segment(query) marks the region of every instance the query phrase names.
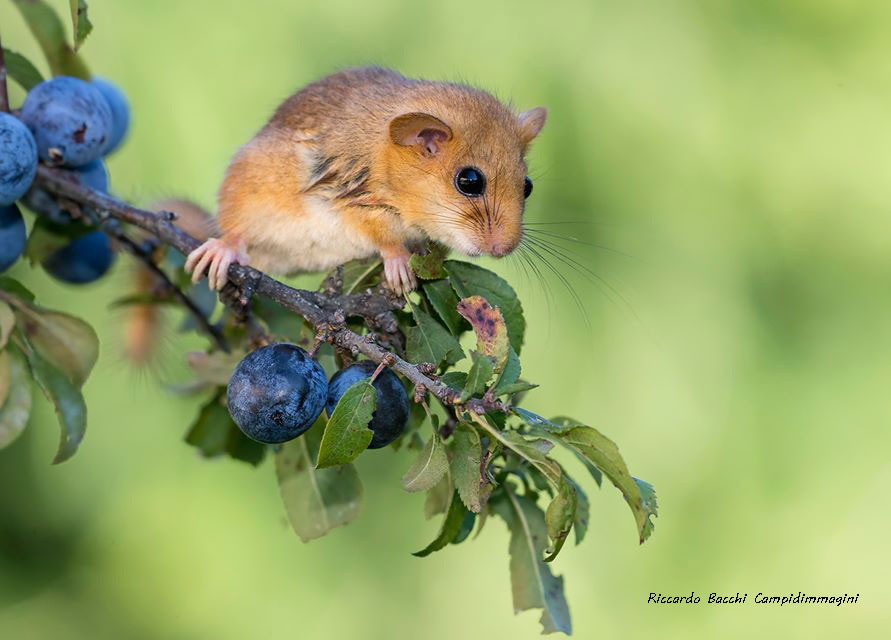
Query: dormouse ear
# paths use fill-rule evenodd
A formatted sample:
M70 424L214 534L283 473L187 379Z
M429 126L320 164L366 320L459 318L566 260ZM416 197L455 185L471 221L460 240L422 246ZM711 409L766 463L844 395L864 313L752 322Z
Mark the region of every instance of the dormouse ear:
M452 132L449 126L437 118L429 114L418 112L414 112L399 115L390 122L390 138L396 144L402 146L416 146L425 155L432 157L439 153L443 144L452 138Z
M520 132L521 138L524 144L528 144L538 135L545 124L547 116L547 109L543 107L538 107L519 114L518 118L520 126Z

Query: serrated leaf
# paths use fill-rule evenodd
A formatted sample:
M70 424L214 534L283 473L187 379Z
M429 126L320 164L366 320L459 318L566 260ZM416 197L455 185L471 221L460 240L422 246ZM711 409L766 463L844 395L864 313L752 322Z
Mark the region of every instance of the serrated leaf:
M509 392L505 390L517 383L521 373L521 363L515 350L511 347L509 347L507 358L504 366L497 381L493 387L493 392L496 397L503 395Z
M492 358L477 352L471 352L471 356L473 363L468 373L462 393L458 402L464 403L474 395L481 394L485 391L489 380L491 379L495 372L495 366Z
M3 349L7 345L9 337L15 325L15 316L11 307L4 301L0 300L0 349Z
M409 492L416 492L429 490L439 483L450 467L445 447L435 430L429 440L412 465L402 478L402 487Z
M3 48L3 55L7 68L9 77L16 81L26 92L31 90L35 86L44 81L41 73L26 57L14 51Z
M0 411L0 449L7 447L24 431L30 415L32 400L29 371L17 351L6 351L2 354L9 371L9 389Z
M413 314L416 322L416 326L411 327L407 340L406 354L409 361L414 364L425 362L438 366L444 361L453 364L465 357L460 345L456 339L435 320L412 304Z
M88 68L71 46L67 43L63 24L59 17L51 6L43 0L13 0L38 43L46 58L53 75L61 75L77 77L87 81L91 78Z
M422 287L428 301L445 325L454 336L458 336L466 328L466 323L457 311L457 307L459 300L448 280L437 280L424 283Z
M494 359L496 372L501 372L504 368L509 356L510 347L508 339L507 329L500 311L492 307L487 300L480 296L471 296L460 301L457 308L459 314L471 324L477 336L477 349L483 354Z
M542 558L547 544L547 530L544 516L533 500L526 496L518 495L506 487L507 500L501 500L496 503L496 511L506 522L511 533L510 544L510 567L514 612L537 608L542 610L540 621L545 634L558 631L571 635L571 620L563 589L563 578L554 576Z
M60 442L53 464L58 464L73 456L83 438L86 427L86 406L78 387L74 385L66 374L48 362L34 349L29 347L25 353L33 377L45 395L53 403L61 427Z
M74 39L74 47L75 51L80 47L93 28L88 16L88 8L86 0L69 0L72 20Z
M427 520L440 513L445 513L451 502L453 491L452 482L449 474L446 474L435 486L429 489L425 498L424 512Z
M443 384L457 391L462 391L466 383L468 374L466 372L456 371L449 371L442 375L440 379Z
M623 459L615 443L595 429L587 426L578 426L562 434L556 435L558 439L581 454L602 471L623 494L635 518L641 543L645 541L653 531L651 517L656 515L655 493L649 484L648 498L645 504L639 484L630 475Z
M570 446L558 436L578 426L586 426L571 418L560 416L548 420L539 415L520 407L513 407L513 412L521 418L537 433L566 448L574 454L586 468L594 479L598 486L602 486L602 474L592 460L575 448Z
M449 281L460 298L466 298L476 295L482 296L492 305L499 308L507 327L510 343L516 352L520 355L525 331L525 323L521 304L514 290L501 277L490 271L476 265L464 262L449 260L443 264L449 275Z
M454 491L451 501L449 509L444 519L438 536L426 547L422 550L411 554L417 557L425 557L430 554L443 548L456 539L460 531L466 515L468 513L457 494L458 493Z
M72 384L78 389L84 384L98 358L99 343L97 335L90 325L80 319L61 312L51 311L19 302L15 310L20 328L38 354L52 366L64 373Z
M353 464L317 469L314 458L317 454L324 421L320 419L307 433L282 445L275 455L276 470L280 491L291 526L304 543L320 537L335 527L346 525L357 516L361 506L362 486Z
M451 475L460 498L469 511L479 513L484 502L481 498L481 460L482 452L480 438L476 430L465 424L459 423L454 432L452 438L451 446L452 455L450 463Z
M409 265L418 277L425 280L434 280L443 278L447 275L443 267L443 260L448 254L448 249L443 245L433 242L428 242L428 253L424 255L414 254L410 257Z
M341 398L327 423L322 437L317 464L318 469L349 463L367 448L374 434L368 427L376 405L376 390L368 380L360 380L350 387Z
M658 515L658 505L654 487L650 484L637 478L633 478L639 489L641 494L641 502L644 509L647 513L651 513L654 517ZM647 519L644 526L644 530L640 534L645 541L651 535L654 526L651 520Z
M266 446L245 436L233 421L222 400L225 396L225 389L219 391L201 408L198 415L185 437L186 442L196 447L205 458L212 458L227 454L234 459L240 460L256 466L260 464L265 456Z
M545 518L548 534L552 544L546 551L545 562L551 562L556 558L571 530L575 520L575 515L577 508L577 498L574 486L567 479L564 474L561 478L559 489L556 495L551 501L546 511Z

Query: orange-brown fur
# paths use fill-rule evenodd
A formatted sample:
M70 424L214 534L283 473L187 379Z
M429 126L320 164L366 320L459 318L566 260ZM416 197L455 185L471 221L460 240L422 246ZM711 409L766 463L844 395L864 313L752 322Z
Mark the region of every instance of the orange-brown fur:
M259 269L281 273L327 269L348 260L378 254L386 260L405 260L412 246L427 236L467 255L505 255L517 246L522 236L523 192L528 145L544 124L544 108L518 114L484 91L458 84L409 79L393 71L377 68L360 68L339 72L305 87L284 102L257 135L237 152L229 167L219 193L219 223L222 239L207 246L212 251L239 250ZM475 166L487 176L487 189L484 196L469 199L454 187L455 172L465 166ZM200 252L191 257L186 268L196 268L199 276L211 258L199 263Z

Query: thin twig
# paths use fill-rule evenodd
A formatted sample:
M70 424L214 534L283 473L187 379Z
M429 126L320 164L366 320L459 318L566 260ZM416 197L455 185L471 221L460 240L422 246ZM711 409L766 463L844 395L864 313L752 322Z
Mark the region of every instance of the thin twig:
M171 292L174 297L181 302L194 317L199 325L214 341L222 351L229 353L230 349L226 340L219 328L211 323L207 317L196 305L167 275L154 261L149 251L120 230L106 224L102 229L107 233L111 233L118 242L143 263L145 267L155 275L163 284L165 289Z

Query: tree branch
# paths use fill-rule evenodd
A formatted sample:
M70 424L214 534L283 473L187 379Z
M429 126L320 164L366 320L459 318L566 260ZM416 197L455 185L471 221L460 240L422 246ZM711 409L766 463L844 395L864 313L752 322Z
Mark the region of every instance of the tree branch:
M318 293L292 288L251 267L234 264L229 267L228 275L230 282L242 288L246 287L306 319L316 330L324 333L329 342L354 354L360 353L378 364L384 362L415 385L432 393L446 406L457 406L460 394L428 374L429 365L414 365L378 345L372 335L361 336L344 326L347 316L360 316L367 321L403 307L404 299L381 290L358 294L342 295L323 292ZM35 184L56 196L69 199L93 211L100 220L112 218L140 227L186 255L201 243L172 224L175 217L172 213L155 213L134 207L122 201L69 180L59 170L39 165ZM472 398L461 405L466 409L475 413L485 413L492 410L507 411L507 406L500 400Z

